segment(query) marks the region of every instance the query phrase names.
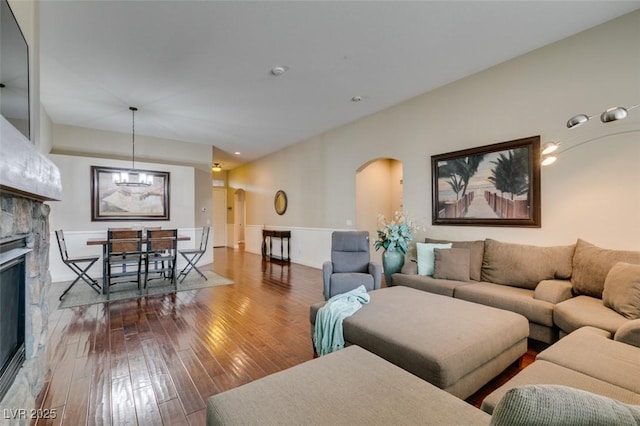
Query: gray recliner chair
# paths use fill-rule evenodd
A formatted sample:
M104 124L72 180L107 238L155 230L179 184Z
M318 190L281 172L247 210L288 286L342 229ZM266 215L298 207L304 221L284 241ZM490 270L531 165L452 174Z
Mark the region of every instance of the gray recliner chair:
M332 235L331 261L326 261L323 265L324 293L325 301L337 294L344 293L363 285L368 291L379 289L381 285L382 265L370 261L370 250L369 233L365 231L334 231Z

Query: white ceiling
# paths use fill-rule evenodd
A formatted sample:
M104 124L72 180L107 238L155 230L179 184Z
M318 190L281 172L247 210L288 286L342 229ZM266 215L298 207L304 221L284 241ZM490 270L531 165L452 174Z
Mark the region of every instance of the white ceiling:
M129 133L132 127L129 106L137 106L135 133L216 146L215 160L230 168L357 119L639 8L640 1L350 1L123 1L69 1L43 0L40 6L41 33L41 101L54 123ZM287 73L277 77L270 74L270 68L279 65L290 67ZM356 104L350 99L358 95L364 99Z

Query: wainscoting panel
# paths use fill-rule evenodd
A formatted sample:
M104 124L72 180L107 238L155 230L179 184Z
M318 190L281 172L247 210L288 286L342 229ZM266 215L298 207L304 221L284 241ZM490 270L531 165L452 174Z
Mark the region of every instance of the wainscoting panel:
M245 229L245 250L252 253L261 254L262 234L262 229L285 230L291 230L291 251L290 256L292 262L299 264L316 268L321 268L324 261L330 260L331 246L331 235L333 231L346 229L309 228L254 225L247 225ZM280 241L274 238L273 245L273 249L274 253L280 253Z

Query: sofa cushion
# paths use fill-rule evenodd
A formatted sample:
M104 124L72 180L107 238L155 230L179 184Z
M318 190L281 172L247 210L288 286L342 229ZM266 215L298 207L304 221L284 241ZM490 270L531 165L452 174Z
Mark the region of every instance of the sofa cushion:
M571 279L573 289L576 294L582 294L598 298L602 298L602 294L606 277L609 272L614 265L619 262L625 262L633 264L640 264L640 252L604 249L579 239L576 245L575 254L573 260L573 273Z
M468 285L475 285L471 282L467 281L460 281L445 279L438 279L428 276L412 275L402 273L398 274L392 274L393 286L403 286L412 288L436 294L453 297L455 289L461 286Z
M362 285L369 291L374 290L374 279L372 275L367 273L335 273L331 275L331 296L338 294L345 293Z
M603 302L605 306L609 307L627 318L632 319L640 318L640 264L632 264L620 262L613 266L607 275L604 283L603 296Z
M417 268L418 268L416 260L405 259L405 263L403 265L400 273L403 274L413 275L417 275L418 271Z
M424 243L446 243L450 242L452 244L452 248L458 248L471 250L470 251L469 275L471 280L477 281L481 281L482 264L484 255L484 240L472 241L461 241L439 240L426 238Z
M578 296L559 303L555 305L553 316L554 323L565 333L570 333L584 326L591 326L606 330L611 333L615 333L618 328L628 320L613 310L604 306L601 299L585 296Z
M631 345L635 346L640 348L640 318L635 320L629 321L622 325L616 332L614 336L614 340Z
M534 290L534 299L541 300L556 304L569 299L573 296L571 290L571 285L569 280L542 280Z
M497 404L507 392L511 389L519 386L537 384L552 384L569 386L615 399L621 402L631 404L640 404L640 394L631 391L603 381L565 367L543 360L537 360L522 370L515 376L506 383L495 390L482 401L482 410L490 414L492 414Z
M435 260L434 249L450 249L453 245L450 243L442 244L420 243L416 243L417 255L418 270L418 274L424 276L432 276L434 272Z
M509 390L495 408L491 421L491 425L590 425L625 425L638 424L640 420L640 406L625 404L610 398L570 387L557 385L526 385Z
M455 289L454 296L456 298L518 313L526 317L529 321L550 327L553 327L553 311L554 305L548 302L534 299L532 290L525 289L484 282L480 282L464 286L460 286Z
M482 271L482 281L489 282L523 288L534 289L540 281L551 279L568 279L572 272L572 259L575 245L566 246L542 247L519 244L505 243L490 239L486 239Z
M543 360L557 364L629 390L640 394L640 361L640 353L637 347L612 340L590 327L583 327L566 336L537 355L536 360Z
M437 279L449 279L459 281L470 281L469 273L470 251L467 249L460 249L452 248L450 249L434 249L434 272L433 277Z

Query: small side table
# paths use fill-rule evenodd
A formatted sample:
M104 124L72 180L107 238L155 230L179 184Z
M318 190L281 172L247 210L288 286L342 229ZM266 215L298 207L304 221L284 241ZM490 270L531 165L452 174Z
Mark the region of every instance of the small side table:
M286 262L290 262L290 245L291 231L287 230L271 230L263 229L262 234L263 239L262 244L262 257L268 261L275 260ZM274 255L272 251L273 240L274 238L281 239L280 250L280 255ZM285 239L287 244L286 259L284 256L284 249Z

